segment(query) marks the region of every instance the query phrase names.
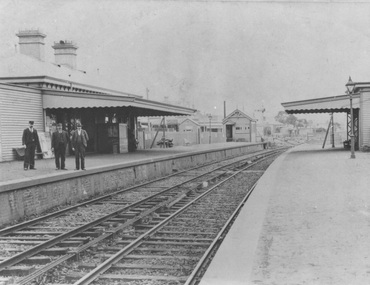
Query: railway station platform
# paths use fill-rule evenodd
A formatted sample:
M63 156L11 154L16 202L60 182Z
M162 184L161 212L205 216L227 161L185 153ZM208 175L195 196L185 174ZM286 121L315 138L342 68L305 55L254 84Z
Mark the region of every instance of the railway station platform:
M293 148L282 155L270 166L262 177L237 218L215 256L199 285L254 285L307 284L312 285L345 284L357 285L370 284L370 254L369 247L370 225L370 152L356 152L356 159L350 159L350 152L342 149L322 149L320 144L303 144Z
M118 154L87 154L85 159L86 169L89 170L95 170L103 167L115 165L130 164L136 162L159 159L176 155L196 152L200 152L237 147L241 145L254 145L251 143L227 142L229 143L199 144L200 145L178 146L170 148L157 148L141 150L134 152ZM36 170L34 171L31 170L23 171L23 161L0 162L0 186L10 182L31 181L41 177L60 176L68 173L75 172L75 161L74 154L70 156L66 157L66 167L67 171L56 171L55 162L54 158L40 159L35 160Z
M263 143L228 142L203 145L179 146L171 148L157 148L137 151L132 153L116 154L86 155L85 161L86 171L81 170L75 171L74 155L66 158L66 170L55 170L55 163L53 158L35 160L36 170L23 170L23 161L0 162L0 227L21 221L27 218L32 218L54 208L63 207L80 202L95 196L104 194L119 189L126 188L138 183L168 175L175 171L226 158L254 152L263 149Z

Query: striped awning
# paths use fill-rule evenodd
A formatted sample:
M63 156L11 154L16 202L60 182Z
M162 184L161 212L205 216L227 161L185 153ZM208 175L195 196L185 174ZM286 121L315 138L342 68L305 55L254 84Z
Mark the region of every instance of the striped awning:
M288 114L311 113L338 113L342 112L349 113L350 111L350 97L347 95L342 95L338 96L321 98L290 102L282 103L282 105ZM353 108L356 109L360 108L360 94L356 94L351 97L353 98L352 103Z

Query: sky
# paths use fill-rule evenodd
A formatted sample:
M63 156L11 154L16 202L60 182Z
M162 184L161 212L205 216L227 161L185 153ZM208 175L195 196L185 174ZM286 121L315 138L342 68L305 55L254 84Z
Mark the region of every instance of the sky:
M344 94L349 75L356 82L370 82L370 2L338 1L180 1L68 0L59 1L51 0L0 0L0 30L2 37L0 47L1 51L14 50L18 40L15 34L21 29L39 29L46 34L45 43L46 60L54 61L52 44L60 40L71 40L77 44L77 64L79 69L109 77L114 83L116 89L154 100L185 104L202 112L223 115L223 106L226 101L226 112L231 113L236 107L251 116L263 107L267 117L273 117L283 108L280 103Z

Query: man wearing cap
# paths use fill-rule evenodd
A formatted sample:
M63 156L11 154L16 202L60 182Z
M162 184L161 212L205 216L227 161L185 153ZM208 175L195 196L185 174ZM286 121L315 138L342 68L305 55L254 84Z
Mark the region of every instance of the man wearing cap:
M67 170L65 167L65 158L66 148L69 141L69 138L67 132L62 129L62 124L58 122L57 127L57 131L52 134L51 146L51 150L54 151L55 158L56 170L62 169L63 170Z
M81 160L81 169L86 171L85 166L85 149L87 146L87 142L89 139L86 131L82 129L82 126L79 122L75 125L77 126L77 130L75 130L72 134L71 141L72 145L72 149L75 153L75 159L76 169L74 170L79 170L80 168L80 158Z
M36 149L39 144L39 138L37 132L37 130L33 128L34 122L35 121L29 121L29 127L24 130L23 132L22 141L22 145L26 147L25 151L24 160L24 170L28 170L28 168L32 170L36 170L35 165L35 153Z

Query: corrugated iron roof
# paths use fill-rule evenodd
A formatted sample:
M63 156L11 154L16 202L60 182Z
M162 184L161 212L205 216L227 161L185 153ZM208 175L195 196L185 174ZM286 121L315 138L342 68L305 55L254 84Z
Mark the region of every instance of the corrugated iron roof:
M338 96L328 97L313 99L298 101L288 102L282 103L282 105L288 114L309 113L331 113L346 112L346 113L350 112L350 99L349 95L340 95ZM354 109L360 108L360 94L354 94L353 96L352 105Z
M163 116L174 115L189 115L193 114L195 110L193 109L167 104L143 99L135 97L111 95L105 94L103 95L99 94L73 93L53 91L48 94L43 94L43 109L76 108L88 108L111 107L133 107L147 110L140 115L145 116L157 116L161 115Z

